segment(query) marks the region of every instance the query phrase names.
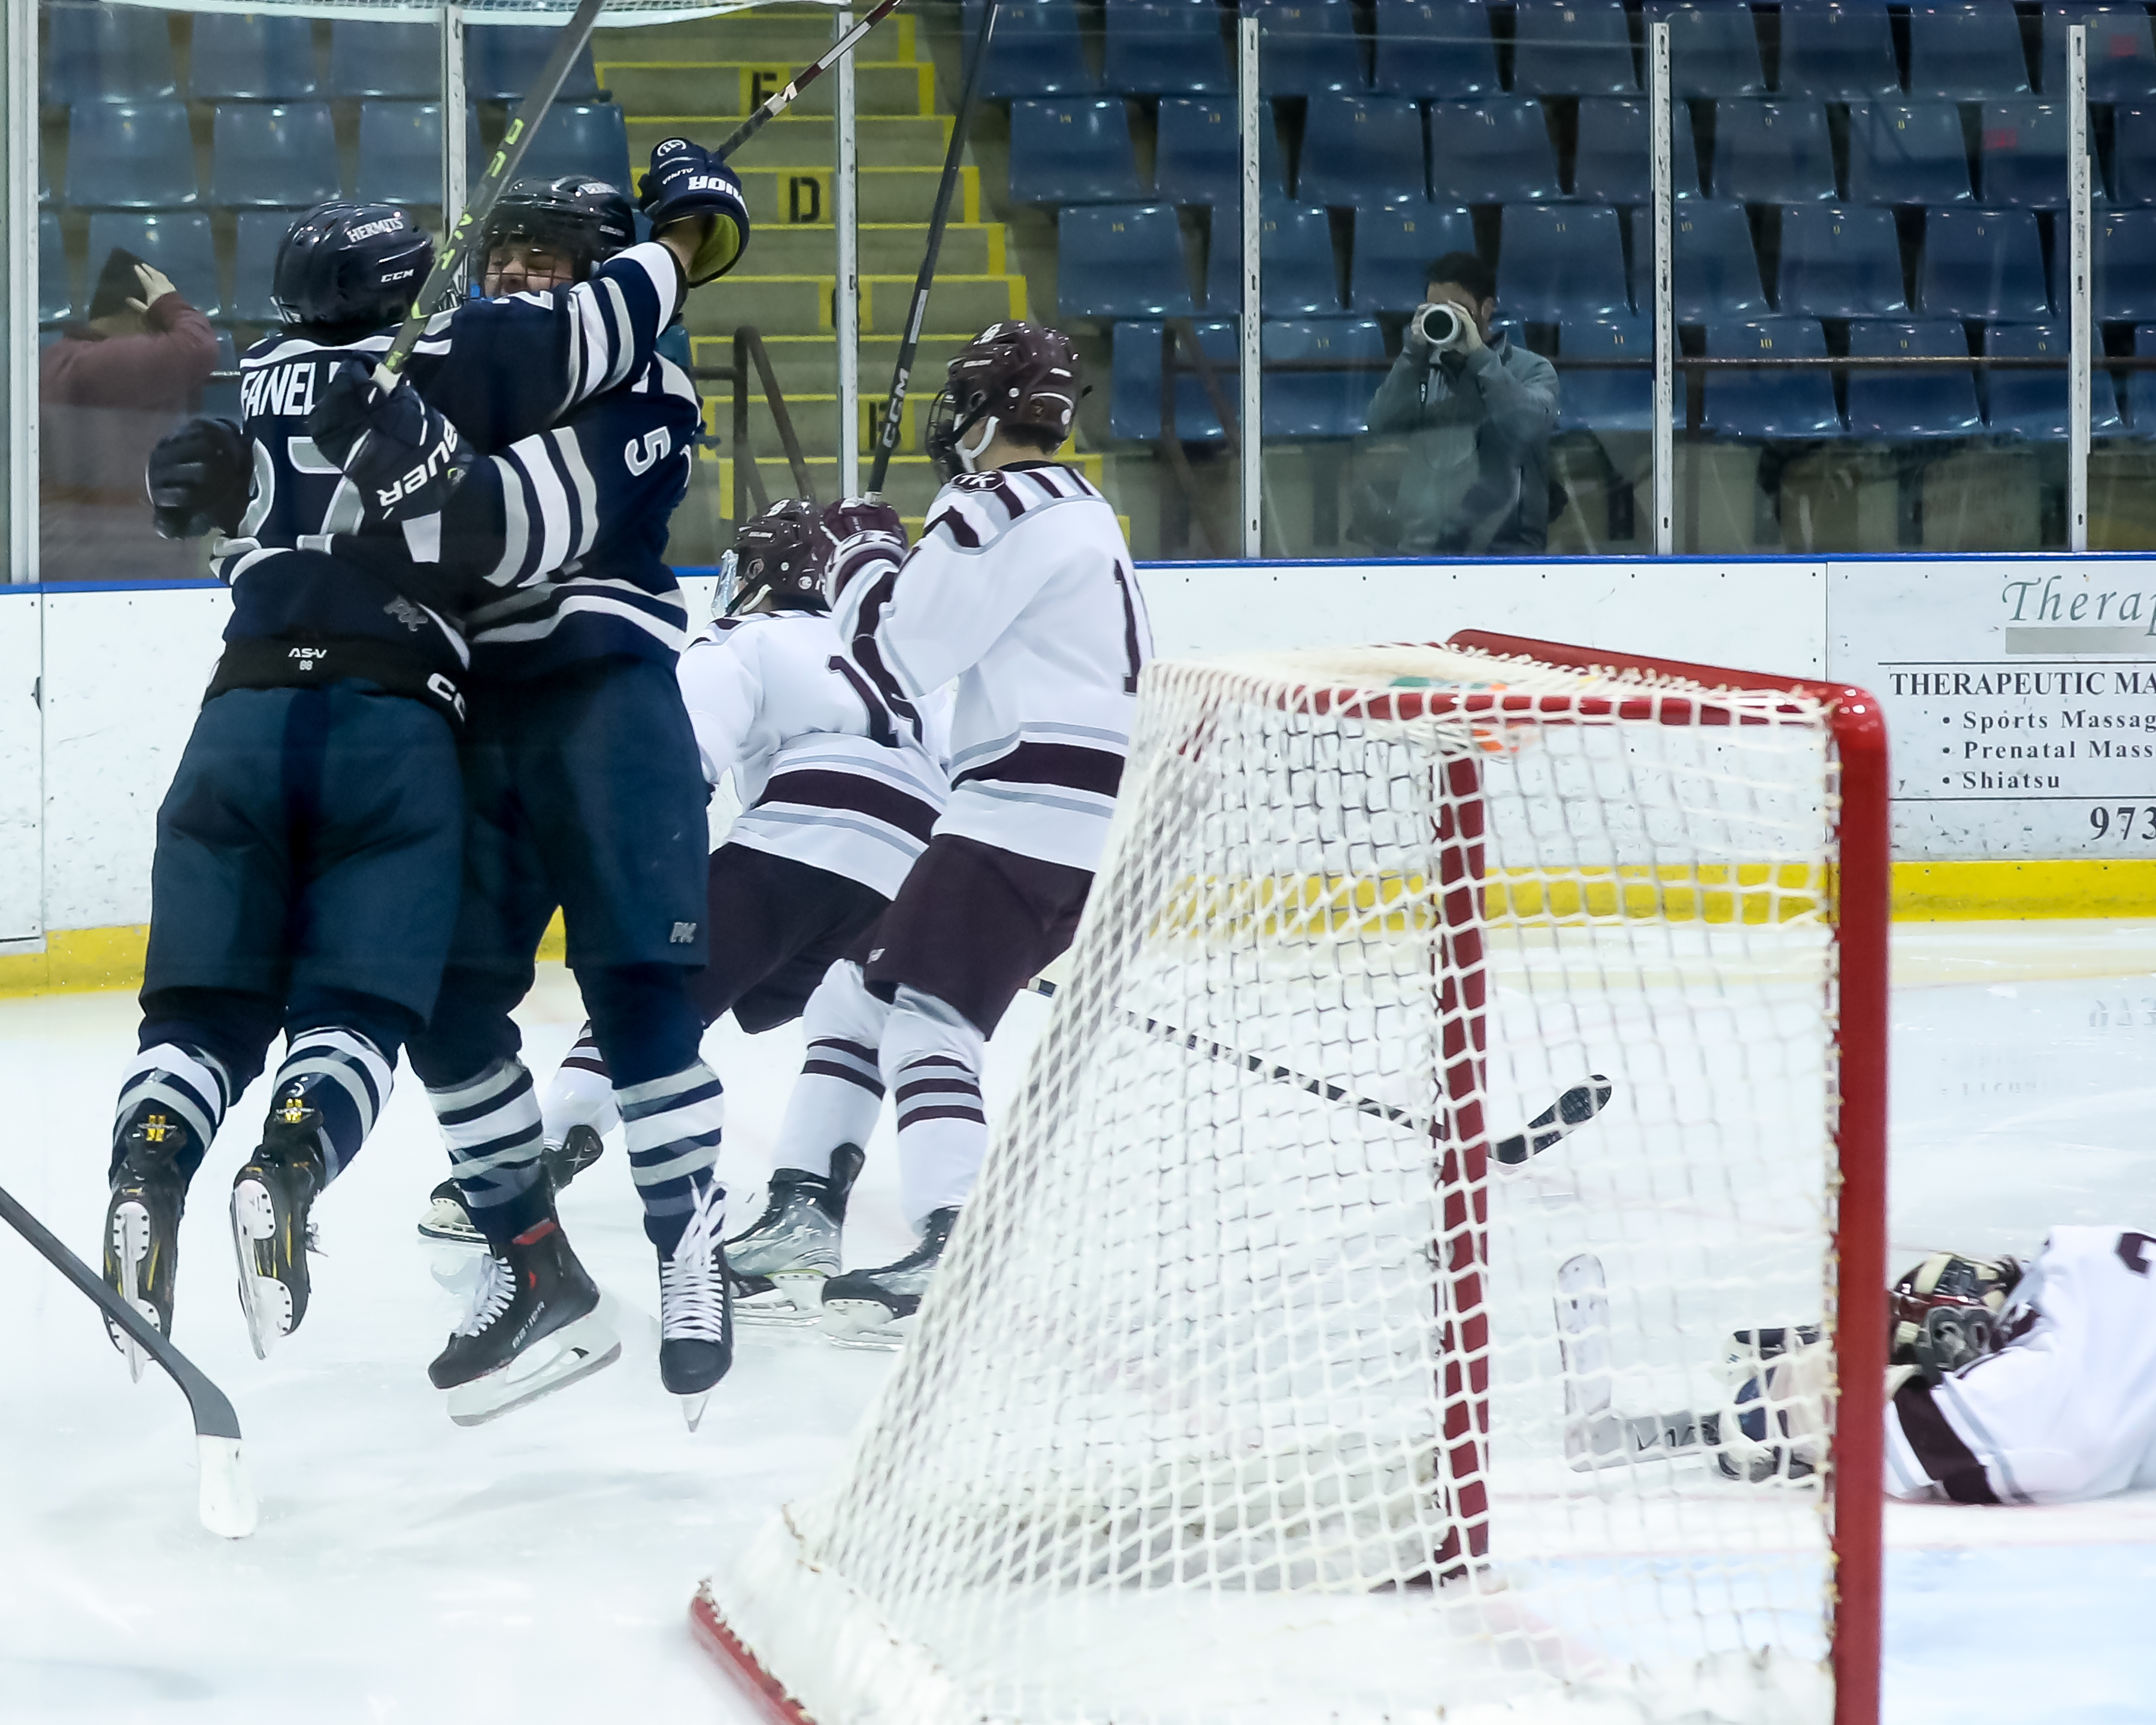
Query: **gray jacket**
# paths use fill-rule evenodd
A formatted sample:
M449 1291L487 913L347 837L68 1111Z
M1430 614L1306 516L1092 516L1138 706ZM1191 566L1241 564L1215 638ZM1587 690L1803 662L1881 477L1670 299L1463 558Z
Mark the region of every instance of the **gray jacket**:
M1550 362L1507 340L1482 348L1456 367L1449 356L1433 363L1404 351L1373 398L1366 418L1371 433L1410 433L1408 460L1400 481L1397 508L1402 553L1532 555L1543 552L1547 542L1548 444L1558 419L1558 380Z

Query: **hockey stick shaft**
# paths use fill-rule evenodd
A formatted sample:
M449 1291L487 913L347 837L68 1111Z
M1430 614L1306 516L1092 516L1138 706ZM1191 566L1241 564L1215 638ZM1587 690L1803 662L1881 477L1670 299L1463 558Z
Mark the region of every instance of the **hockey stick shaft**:
M382 362L382 369L393 379L402 372L439 299L454 287L465 254L499 197L521 162L544 116L557 95L574 59L589 40L604 0L581 0L575 12L562 27L536 80L512 117L481 178L442 241L426 281Z
M1330 1081L1315 1078L1131 1011L1120 1014L1125 1023L1155 1038L1235 1065L1407 1129L1426 1133L1435 1125L1432 1117L1360 1096ZM1589 1083L1568 1089L1549 1106L1532 1119L1524 1131L1493 1142L1491 1153L1502 1163L1517 1165L1547 1150L1599 1111L1614 1092L1610 1081L1598 1073ZM1055 997L1058 987L1045 977L1034 978L1029 988L1046 998Z
M785 111L817 79L852 50L870 29L896 8L902 0L881 0L824 54L804 68L752 112L719 146L715 154L722 161L730 157L772 120Z
M879 497L901 432L903 411L954 192L960 173L977 95L998 13L998 0L988 0L963 80L960 102L932 214L923 261L916 280L880 427L867 491L870 497Z

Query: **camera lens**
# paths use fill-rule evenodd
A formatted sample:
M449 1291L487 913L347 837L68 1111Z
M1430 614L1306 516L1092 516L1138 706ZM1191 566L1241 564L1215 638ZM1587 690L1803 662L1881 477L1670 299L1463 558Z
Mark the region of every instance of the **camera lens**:
M1460 321L1455 308L1445 304L1432 304L1422 308L1419 320L1422 334L1433 347L1441 350L1449 348L1456 343L1460 336Z

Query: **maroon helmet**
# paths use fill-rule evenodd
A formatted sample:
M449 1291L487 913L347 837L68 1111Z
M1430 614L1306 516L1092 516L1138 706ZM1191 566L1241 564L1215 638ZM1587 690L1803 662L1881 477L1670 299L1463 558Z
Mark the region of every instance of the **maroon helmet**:
M1933 1378L1954 1371L2004 1345L2011 1337L2000 1319L2025 1268L2016 1258L1979 1259L1940 1251L1897 1279L1891 1292L1890 1360L1895 1363L1919 1365Z
M973 460L998 429L1028 429L1045 434L1058 446L1067 438L1082 389L1075 346L1068 336L1045 325L1013 321L992 324L949 362L945 388L932 407L926 444L949 475L972 470ZM971 435L986 422L988 429L977 437Z
M722 578L717 603L721 615L736 615L760 608L769 595L774 608L823 613L829 609L823 583L835 544L816 505L803 500L787 498L743 525L737 532L731 576Z

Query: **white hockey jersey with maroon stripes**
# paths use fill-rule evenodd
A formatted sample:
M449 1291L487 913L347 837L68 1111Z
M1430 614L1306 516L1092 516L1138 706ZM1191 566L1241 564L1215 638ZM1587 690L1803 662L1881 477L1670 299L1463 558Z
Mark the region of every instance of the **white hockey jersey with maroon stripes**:
M846 654L830 617L798 610L718 619L684 651L677 672L710 784L732 769L742 808L726 839L857 881L892 898L927 839L946 799L946 720L941 703L927 703L926 711L901 720Z
M932 504L921 537L901 562L893 541L864 534L841 545L836 567L838 622L857 660L897 706L911 704L956 680L951 729L951 799L936 829L1032 857L1090 870L1098 866L1127 749L1139 671L1151 652L1150 633L1127 547L1111 506L1082 475L1067 465L1045 461L960 477L945 486Z

